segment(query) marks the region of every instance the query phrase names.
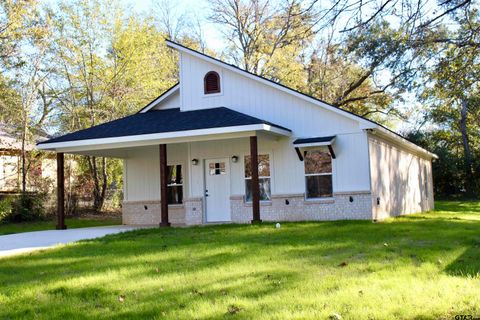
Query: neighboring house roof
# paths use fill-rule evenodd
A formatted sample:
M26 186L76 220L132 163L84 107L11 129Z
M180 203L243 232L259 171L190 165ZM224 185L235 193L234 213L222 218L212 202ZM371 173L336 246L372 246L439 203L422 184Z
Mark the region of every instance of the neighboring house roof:
M0 124L0 150L22 150L22 141L16 136L12 133L13 129L4 124ZM35 144L27 142L25 146L25 150L28 151L35 149ZM46 139L45 136L36 135L34 140L39 140Z
M143 135L159 133L174 132L196 130L239 126L258 125L266 125L290 132L289 129L271 123L224 107L205 109L181 112L179 108L162 110L154 110L144 113L139 113L72 133L45 141L39 143L39 145L46 144L73 141Z

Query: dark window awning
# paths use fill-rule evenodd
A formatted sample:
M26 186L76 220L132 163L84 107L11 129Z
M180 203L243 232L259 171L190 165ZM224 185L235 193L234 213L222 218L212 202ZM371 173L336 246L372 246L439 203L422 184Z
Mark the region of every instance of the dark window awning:
M277 135L288 136L292 133L290 129L223 107L214 108L189 111L180 111L180 109L151 110L144 113L139 113L79 131L38 143L38 148L46 150L62 150L66 152L78 150L86 150L129 147L135 146L194 141L232 135L250 134L261 131Z
M296 139L293 143L298 156L300 161L303 161L303 155L301 149L312 147L327 147L329 152L334 160L336 157L335 153L333 149L332 145L335 140L336 136L326 136L324 137L301 138Z
M303 138L296 139L293 143L296 147L300 147L319 146L326 146L331 145L334 141L336 137L337 136L327 136L323 137Z

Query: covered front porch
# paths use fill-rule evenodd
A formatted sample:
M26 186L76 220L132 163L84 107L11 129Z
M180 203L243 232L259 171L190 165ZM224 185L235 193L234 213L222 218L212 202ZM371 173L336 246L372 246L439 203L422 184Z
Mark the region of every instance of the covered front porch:
M148 146L129 150L130 156L124 160L124 172L125 176L123 210L124 223L133 225L154 224L161 223L162 199L166 197L169 222L175 225L195 225L207 223L240 222L260 221L260 206L266 205L263 194L264 188L272 188L269 178L267 186L258 174L271 168L261 169L270 163L262 164L262 155L267 154L271 144L276 143L276 138L262 135L236 138L180 143L166 145L166 196L161 195L162 173L159 164L163 164L161 146ZM260 163L256 162L249 159L260 159ZM261 170L253 170L254 166ZM250 172L258 173L251 176Z
M289 143L290 130L225 108L216 108L216 117L210 118L204 112L214 109L185 112L166 110L139 114L71 134L39 144L40 149L56 151L57 155L57 169L58 197L57 206L58 218L57 229L65 229L64 216L64 180L63 165L65 153L117 158L124 159L124 181L123 224L148 225L157 224L163 228L172 225L195 225L207 223L261 221L261 188L271 187L268 180L268 186L262 185L261 171L262 164L258 162L260 149L262 154L268 154L272 144L281 143ZM128 119L137 116L138 120L136 127L130 127ZM172 127L172 122L180 122L179 126ZM194 127L187 123L195 123ZM143 130L139 131L139 125Z

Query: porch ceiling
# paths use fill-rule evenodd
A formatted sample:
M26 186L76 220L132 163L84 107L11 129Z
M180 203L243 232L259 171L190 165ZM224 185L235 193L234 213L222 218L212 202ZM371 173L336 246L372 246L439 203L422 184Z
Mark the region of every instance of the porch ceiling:
M122 158L127 148L141 146L174 143L237 138L251 136L255 136L259 133L278 136L290 136L291 130L274 124L227 108L216 108L182 112L178 109L170 109L136 114L42 142L37 145L39 149L59 152L109 156Z

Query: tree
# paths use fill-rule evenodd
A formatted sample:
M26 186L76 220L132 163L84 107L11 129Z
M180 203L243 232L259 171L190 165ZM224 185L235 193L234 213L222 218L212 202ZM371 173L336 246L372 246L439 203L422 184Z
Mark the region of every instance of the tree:
M433 68L426 72L426 77L430 80L429 86L424 89L421 97L430 107L429 115L441 130L452 131L455 143L462 146L463 168L463 184L466 195L470 197L477 196L479 183L479 172L480 164L474 154L478 154L479 149L480 113L480 33L480 15L476 9L470 10L466 8L454 17L459 26L457 30L449 33L445 39L453 39L445 42Z
M401 100L404 93L415 89L419 75L424 69L432 65L431 60L438 56L438 49L441 44L455 41L464 42L464 38L453 39L448 36L448 28L445 23L450 22L453 15L471 6L471 0L454 0L437 3L433 1L412 0L358 1L346 0L341 0L328 4L324 4L318 11L321 17L317 32L324 32L332 28L336 28L335 40L341 47L346 61L354 62L362 69L357 70L356 74L349 78L349 83L343 94L339 95L333 105L352 109L352 103L378 99L384 101L385 95L389 95L392 99ZM373 108L366 114L381 113L386 113L382 108ZM387 114L396 110L388 108Z
M382 120L374 113L381 113L388 116L399 114L391 105L392 101L392 96L386 92L386 90L379 88L369 77L364 81L357 83L355 88L351 90L352 80L361 78L366 73L365 69L358 65L348 61L340 44L325 43L317 48L312 54L306 64L305 68L308 75L305 91L309 94L336 106L340 107L364 117L369 116L377 120Z
M313 32L313 26L316 16L312 5L303 5L298 1L283 1L274 4L267 0L215 0L211 2L211 13L209 20L220 25L230 46L227 54L236 64L241 66L246 70L257 74L275 76L275 63L285 55L291 55L292 51L296 51L294 57L298 57L298 51L305 47L308 42L312 40Z
M355 41L360 35L351 35L345 42L335 42L333 34L335 30L330 30L329 37L316 46L311 46L317 35L316 23L323 18L318 12L315 1L306 5L296 1L285 1L276 7L268 1L215 0L212 4L212 12L210 20L223 26L224 35L230 46L226 53L228 57L247 70L314 96L336 106L344 108L363 116L369 116L381 120L375 113L390 114L399 114L391 105L392 100L391 93L387 91L392 85L391 83L381 85L375 81L374 75L380 65L386 63L387 57L391 61L397 61L396 57L390 57L398 48L396 39L390 39L386 25L376 26L367 32L361 31L362 39ZM359 56L369 54L372 62L366 67L347 61L362 61ZM379 44L385 48L380 55L378 48ZM363 46L367 41L369 46Z
M21 142L21 189L24 194L27 188L28 163L26 145L35 142L33 138L37 135L46 119L51 111L51 100L47 96L45 83L49 73L47 60L48 56L47 51L48 47L49 21L48 17L41 15L36 2L12 1L4 1L0 7L4 15L1 23L3 27L1 32L4 45L1 50L0 57L5 68L5 74L4 78L9 84L9 88L2 91L2 121Z
M55 71L56 84L53 88L59 109L58 119L62 132L69 132L93 126L135 112L148 102L177 82L176 59L165 46L163 34L157 31L150 18L142 21L133 15L125 16L122 7L115 3L105 3L98 1L83 1L79 0L60 4L54 16L55 28L54 32L55 38L52 42L52 52L57 58L55 62ZM101 157L88 156L80 159L80 167L85 170L92 182L93 209L98 212L103 208L107 189L118 180L120 167L118 161Z
M5 0L0 3L0 61L5 65L10 65L20 63L16 58L22 41L26 37L34 35L40 30L41 32L42 26L38 26L38 21L36 18L38 5L37 1Z

